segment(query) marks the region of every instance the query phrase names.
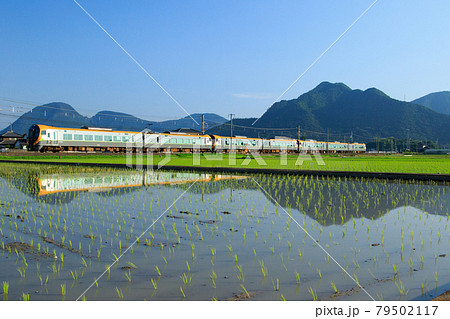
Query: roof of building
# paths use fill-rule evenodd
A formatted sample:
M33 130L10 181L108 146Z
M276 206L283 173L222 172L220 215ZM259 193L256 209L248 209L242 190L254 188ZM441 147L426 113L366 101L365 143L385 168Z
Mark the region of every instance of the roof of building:
M8 131L4 133L5 134L0 135L1 138L22 138L26 135L24 134L22 135L18 133L12 131Z
M0 146L8 146L15 145L17 142L17 140L2 140L4 141L0 141Z

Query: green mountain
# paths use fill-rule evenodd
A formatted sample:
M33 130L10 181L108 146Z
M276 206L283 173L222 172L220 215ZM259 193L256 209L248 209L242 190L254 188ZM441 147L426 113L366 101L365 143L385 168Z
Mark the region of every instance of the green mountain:
M374 87L366 90L353 90L344 84L324 82L310 91L293 100L284 100L273 104L253 126L247 120L245 129L236 125L233 129L233 135L239 135L269 137L280 135L294 137L298 136L298 126L300 126L300 134L302 138L321 140L327 140L327 128L329 132L329 141L350 141L350 136L353 132L353 140L363 142L373 141L377 137L392 137L402 139L409 137L416 140L434 140L439 139L440 144L450 144L450 116L441 114L421 105L393 99ZM212 133L220 134L227 133L229 137L229 122L208 131ZM233 124L239 122L234 119Z
M445 114L450 115L450 91L444 91L440 92L437 92L426 95L411 102L421 105L426 106L437 112Z

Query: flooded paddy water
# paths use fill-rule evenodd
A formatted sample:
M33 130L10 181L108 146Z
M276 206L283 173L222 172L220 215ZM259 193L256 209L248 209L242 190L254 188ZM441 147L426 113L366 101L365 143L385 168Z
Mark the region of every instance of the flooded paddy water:
M80 297L90 300L369 300L396 300L429 299L449 289L450 231L449 227L450 189L449 184L403 182L398 181L270 175L250 175L242 176L184 172L54 167L42 165L32 169L17 165L0 165L0 284L0 298L4 300L75 300Z

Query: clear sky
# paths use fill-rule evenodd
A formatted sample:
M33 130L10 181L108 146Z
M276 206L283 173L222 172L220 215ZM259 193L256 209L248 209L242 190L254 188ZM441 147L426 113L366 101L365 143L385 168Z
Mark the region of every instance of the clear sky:
M186 110L192 113L213 112L225 117L232 112L238 117L258 117L374 0L254 1L141 1L117 0L99 1L77 0ZM151 120L185 117L185 113L71 0L14 1L0 1L0 97L40 104L58 101L69 103L83 115L90 116L101 110L124 112ZM411 100L435 91L450 90L450 0L380 0L282 99L295 98L318 85L322 81L343 82L352 88L376 87L395 98ZM27 105L0 100L1 113L11 113L11 106ZM14 118L0 116L0 127L4 126Z

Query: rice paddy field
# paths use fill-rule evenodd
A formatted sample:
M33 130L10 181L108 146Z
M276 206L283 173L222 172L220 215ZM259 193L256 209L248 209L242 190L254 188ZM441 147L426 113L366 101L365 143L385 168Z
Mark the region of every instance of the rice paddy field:
M143 156L139 159L133 157L133 163L139 162L145 165L157 165L164 162L166 166L191 166L214 167L240 167L262 169L285 169L308 170L335 171L406 173L443 174L450 174L450 155L403 155L399 154L389 155L360 154L351 156L325 155L320 156L307 154L297 155L288 155L282 158L278 155L261 155L259 163L252 155L238 154L231 160L228 154L203 154L195 157L191 154L179 153L178 154L164 155ZM31 152L13 153L5 155L1 155L0 159L13 160L28 160L48 162L115 164L127 164L127 156L123 154L83 154L67 153L59 155Z
M187 172L147 171L38 165L0 164L0 298L6 300L309 300L429 300L450 289L450 230L449 225L450 185L444 183L335 178L319 178L262 174L240 176Z

